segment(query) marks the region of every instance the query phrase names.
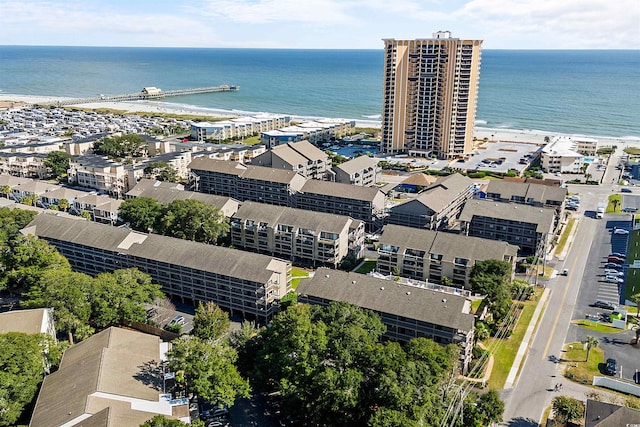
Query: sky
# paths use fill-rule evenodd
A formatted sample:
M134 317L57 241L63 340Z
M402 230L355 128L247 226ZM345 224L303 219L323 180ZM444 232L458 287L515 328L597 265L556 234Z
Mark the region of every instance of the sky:
M436 30L449 30L456 38L484 40L483 47L490 49L640 49L640 0L73 0L0 0L0 45L38 45L252 48L355 49L383 49L383 38L407 39L430 38Z

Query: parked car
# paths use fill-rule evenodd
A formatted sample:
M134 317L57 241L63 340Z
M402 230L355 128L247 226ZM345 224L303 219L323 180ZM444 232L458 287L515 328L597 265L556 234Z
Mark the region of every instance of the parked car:
M617 252L613 252L615 253L612 253L608 256L613 256L621 258L626 258L626 254L621 253Z
M606 361L605 368L605 374L608 375L615 376L617 373L617 363L616 359L612 358L608 358Z
M574 204L570 203L569 203L565 205L565 209L568 210L577 211L579 209L579 205Z
M178 323L176 324L184 325L185 323L185 319L183 316L179 315L178 315L173 318L167 323L169 324Z
M634 207L626 207L621 210L621 211L627 213L632 213L637 212L638 208Z
M613 303L609 301L599 300L598 300L592 305L595 307L605 309L613 310L617 308L617 306Z
M605 269L604 272L605 276L612 276L617 277L624 276L625 273L622 271L617 270L613 269Z
M615 228L613 231L614 234L621 235L627 235L629 234L629 230L628 230L621 228Z
M610 283L624 283L624 279L621 278L616 276L606 276L604 280L605 282Z
M620 191L623 193L632 193L632 190L628 188L622 188Z
M607 259L607 262L610 263L622 264L626 261L624 260L626 259L613 256L609 256Z
M608 262L604 264L604 268L607 269L622 269L623 267L623 265L616 263L610 262Z

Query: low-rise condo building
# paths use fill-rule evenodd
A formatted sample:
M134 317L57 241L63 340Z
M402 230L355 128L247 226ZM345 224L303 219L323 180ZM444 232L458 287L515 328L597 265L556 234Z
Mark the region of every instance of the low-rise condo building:
M466 235L507 242L520 248L519 255L534 255L543 256L551 242L551 237L555 231L556 217L556 209L544 208L519 204L503 203L486 200L472 200L467 202L459 218L461 231Z
M453 286L468 289L471 271L476 262L492 259L509 262L514 267L518 248L508 243L457 234L418 229L389 224L385 226L379 239L378 252L377 271L385 275L393 275L441 284L446 277Z
M331 163L328 155L307 141L301 141L299 142L282 144L277 146L254 158L251 163L252 165L269 167L297 172L305 178L322 180L327 178L330 173Z
M235 247L273 255L290 260L297 265L330 265L336 268L345 256L352 254L356 259L361 257L364 244L364 224L360 221L344 216L251 202L244 202L231 219L231 244Z
M39 215L23 230L23 234L32 234L44 239L57 248L69 261L74 270L93 275L125 268L136 268L150 275L166 294L194 304L211 301L226 310L260 322L268 322L279 309L278 300L291 290L291 263L268 256L153 234L146 234L78 219L63 218L43 213Z
M392 206L389 210L389 215L386 219L387 223L417 228L424 228L436 230L450 228L457 219L466 201L472 197L475 188L472 180L465 176L456 173L439 179L422 191L418 196L398 205Z
M68 179L70 183L83 187L92 189L118 197L128 190L128 177L124 165L111 161L106 158L94 155L71 157L68 173Z
M541 166L544 172L551 173L582 173L583 167L593 160L596 155L598 141L591 138L558 136L541 149Z
M333 167L333 171L335 174L335 181L341 183L360 186L373 186L380 181L380 177L381 169L379 165L379 159L363 155L340 164Z
M414 338L423 337L431 339L443 345L456 344L460 346L460 370L466 374L472 356L474 327L474 316L471 312L471 301L464 297L413 286L399 284L395 282L366 275L323 268L319 268L312 279L301 281L297 289L299 302L308 304L327 305L333 301L343 301L376 312L387 328L385 336L395 341L408 341Z
M347 216L364 222L367 231L374 231L382 227L386 197L377 187L364 187L325 181L308 180L296 196L296 207L301 209Z

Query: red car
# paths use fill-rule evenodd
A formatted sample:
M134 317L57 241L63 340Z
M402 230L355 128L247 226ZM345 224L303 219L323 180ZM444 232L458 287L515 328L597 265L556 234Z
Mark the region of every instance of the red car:
M607 261L611 263L622 264L626 261L624 260L626 259L618 257L614 256L609 256L607 259Z

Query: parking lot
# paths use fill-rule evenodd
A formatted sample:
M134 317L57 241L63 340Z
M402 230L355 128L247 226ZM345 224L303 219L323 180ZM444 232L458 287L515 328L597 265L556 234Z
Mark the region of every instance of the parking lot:
M593 307L594 303L599 300L612 302L619 306L624 284L608 283L604 281L604 266L610 254L617 253L627 254L629 234L616 234L612 231L617 228L631 229L631 215L612 215L606 214L603 219L595 221L597 231L591 246L574 312L574 320L584 319L588 316L595 319L601 319L608 316L612 311L603 308ZM640 368L639 350L630 344L635 344L635 331L624 331L613 333L598 332L582 328L570 328L567 338L567 342L580 342L590 335L596 337L599 341L599 347L603 349L605 359L614 357L621 368L622 377L631 380L635 380L635 370ZM625 266L621 271L627 271Z
M537 144L529 143L503 142L487 142L478 148L467 161L458 161L450 164L451 168L466 170L477 170L490 171L500 173L505 173L511 170L516 170L521 172L528 168L531 161L538 156L538 152L541 148Z
M149 304L146 306L149 320L156 324L159 328L164 328L171 320L177 316L182 316L184 319L184 323L182 326L182 333L189 333L193 328L193 321L194 307L187 304L182 304L178 302L174 302L171 304L167 304L155 305Z

